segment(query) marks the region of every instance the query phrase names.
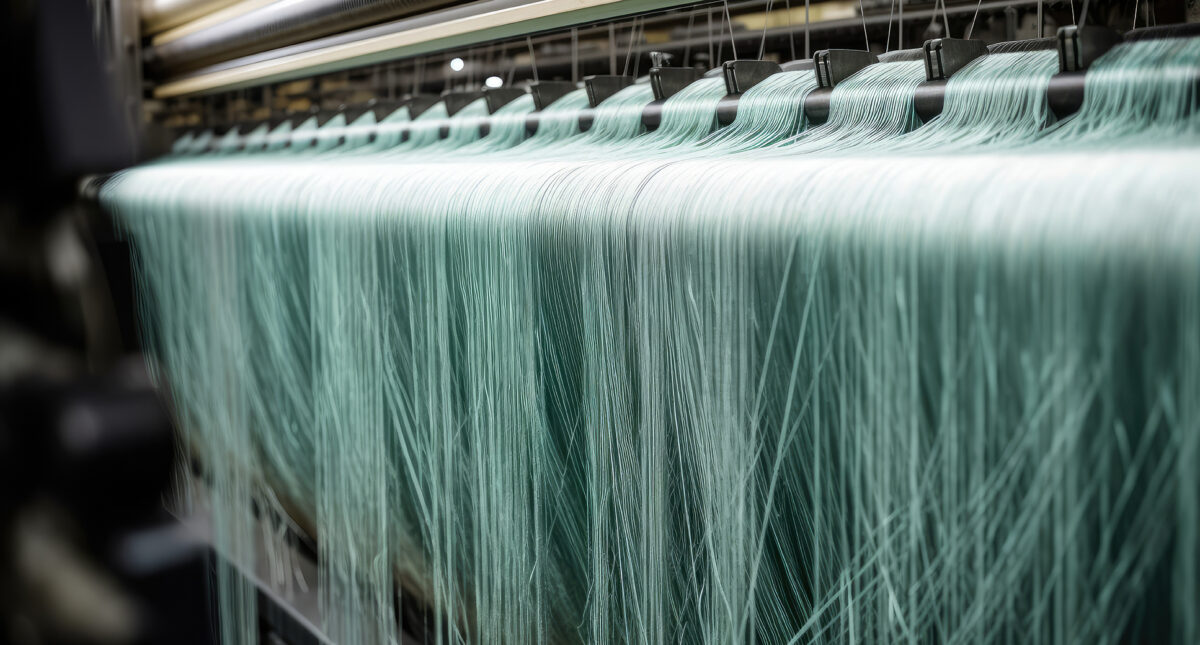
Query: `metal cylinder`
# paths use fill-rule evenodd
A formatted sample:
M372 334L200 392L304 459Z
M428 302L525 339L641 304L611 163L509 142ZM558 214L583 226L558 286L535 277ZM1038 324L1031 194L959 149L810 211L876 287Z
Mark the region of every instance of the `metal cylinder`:
M236 3L238 0L142 0L140 7L141 17L144 33L154 34L181 25Z
M158 45L147 51L147 63L156 74L178 74L210 64L397 18L404 15L454 3L454 0L287 0L273 3ZM195 2L199 0L173 0L177 2Z

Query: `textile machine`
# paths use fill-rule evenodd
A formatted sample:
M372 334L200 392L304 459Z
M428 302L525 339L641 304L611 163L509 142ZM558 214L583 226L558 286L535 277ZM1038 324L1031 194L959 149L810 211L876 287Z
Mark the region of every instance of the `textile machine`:
M3 544L29 545L29 517L67 517L87 560L128 587L128 609L65 629L61 601L10 601L39 578L23 547L7 549L4 611L12 642L448 643L1191 643L1200 642L1200 95L1200 3L1177 0L204 0L15 2L7 48L30 57L8 120L25 167L11 174L4 201L13 239L51 240L8 265L32 267L28 294L69 275L85 314L62 314L63 298L40 298L12 318L76 339L72 369L47 377L48 358L29 361L0 384L0 463L12 465ZM95 383L100 368L114 365L136 386Z

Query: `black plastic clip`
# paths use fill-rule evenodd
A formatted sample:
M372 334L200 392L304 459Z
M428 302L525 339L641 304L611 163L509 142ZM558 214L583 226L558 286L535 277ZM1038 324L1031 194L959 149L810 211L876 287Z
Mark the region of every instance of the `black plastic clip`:
M649 72L650 82L655 99L660 100L669 98L702 76L701 70L689 67L684 68L654 67Z
M761 82L770 76L781 71L781 66L775 62L756 60L731 60L724 63L722 67L727 94L740 94Z
M348 106L344 105L340 106L339 111L343 116L347 125L351 124L372 109L375 99L371 99L368 103Z
M342 114L342 109L337 109L335 110L319 110L317 114L317 127L321 127L332 120L336 116Z
M988 47L983 41L952 38L940 38L926 41L923 46L927 81L945 80L975 59L988 54Z
M443 93L441 97L446 106L447 114L452 116L460 111L471 103L483 97L483 92L480 90L455 92L452 91Z
M630 76L612 75L592 75L584 78L585 85L590 106L594 108L608 98L634 83L634 78Z
M862 50L838 49L818 50L814 55L815 72L819 88L832 88L844 80L867 66L878 62L878 57L873 53Z
M521 89L511 88L484 88L483 94L486 101L489 114L493 114L501 108L527 93L527 92Z
M381 121L392 114L403 105L402 101L387 99L372 99L368 104L369 109L373 111L377 122Z
M1105 27L1068 25L1060 28L1057 33L1060 72L1073 72L1086 70L1095 60L1121 42L1123 38L1120 33Z
M424 94L410 95L401 101L399 107L408 106L409 114L410 119L414 119L432 107L438 102L442 100L440 96Z
M554 102L563 96L577 89L577 84L567 81L539 81L530 83L529 88L533 96L536 111L541 111Z

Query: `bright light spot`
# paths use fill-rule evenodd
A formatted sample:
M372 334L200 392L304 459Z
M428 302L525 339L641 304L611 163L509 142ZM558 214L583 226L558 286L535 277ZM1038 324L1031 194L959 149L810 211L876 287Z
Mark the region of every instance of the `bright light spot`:
M463 70L465 66L465 62L460 58L455 58L450 61L450 68L455 72Z
M496 76L489 76L485 81L485 85L490 88L498 88L503 85L503 81L500 77Z

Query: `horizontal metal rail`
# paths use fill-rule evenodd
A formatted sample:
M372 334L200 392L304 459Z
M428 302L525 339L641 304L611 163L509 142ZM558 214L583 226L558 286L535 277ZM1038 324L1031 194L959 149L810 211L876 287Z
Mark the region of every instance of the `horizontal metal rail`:
M269 56L261 55L242 65L224 65L222 69L199 72L165 82L154 89L155 98L166 98L246 87L269 82L277 82L456 47L463 47L485 42L692 4L694 0L537 0L533 2L515 2L511 0L484 0L477 3L429 13L317 41L296 51L278 50Z

